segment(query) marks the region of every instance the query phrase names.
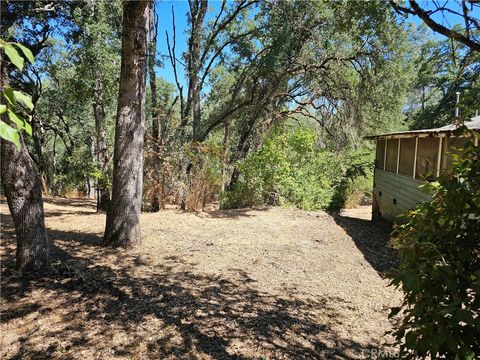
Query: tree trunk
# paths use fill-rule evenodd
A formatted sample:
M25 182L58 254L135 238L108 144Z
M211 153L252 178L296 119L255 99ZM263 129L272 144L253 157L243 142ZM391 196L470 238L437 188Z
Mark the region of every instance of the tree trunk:
M32 139L37 161L36 160L38 172L41 180L43 193L48 194L49 192L50 176L48 172L48 163L45 156L45 128L44 130L42 119L35 114L34 114L31 121L32 129Z
M191 30L189 42L188 68L189 74L189 97L191 102L191 106L193 110L193 120L192 124L193 132L193 141L195 142L200 141L201 137L200 133L201 117L200 93L201 89L199 84L200 58L200 47L202 36L204 22L206 11L208 7L208 0L191 0L190 2Z
M255 123L257 118L254 116L252 116L246 128L240 135L239 140L237 146L236 153L235 157L230 162L234 163L238 160L245 160L246 157L250 149L250 145L249 140L251 134ZM231 191L235 190L239 177L240 173L237 166L235 165L231 176L229 185L227 187L227 191Z
M17 149L13 143L1 139L1 177L7 201L14 224L17 242L16 261L16 269L20 272L33 272L38 273L48 269L50 265L50 246L47 236L45 227L43 203L40 178L34 163L25 145L21 139L21 148ZM5 66L7 62L2 59L1 64L3 65L0 70L2 87L8 84L8 75ZM2 120L8 123L8 118L4 115Z
M229 129L229 122L230 121L226 120L224 126L223 148L222 151L222 161L221 182L221 192L222 194L225 190L226 178L228 159L228 151Z
M94 91L94 100L93 107L96 132L96 148L95 146L97 164L102 176L98 183L99 186L98 193L99 198L97 204L97 211L107 211L110 203L110 194L107 180L108 178L108 167L109 159L106 139L105 118L103 90L99 73L95 80Z
M108 210L104 240L106 245L125 247L133 247L141 242L140 229L140 217L142 197L143 169L143 152L145 129L145 100L148 20L148 1L125 1L123 7L122 56L120 82L115 135L112 199Z
M16 261L16 269L20 272L41 272L48 269L50 264L50 247L45 228L43 202L41 190L41 182L33 162L22 140L22 147L19 151L13 143L1 140L1 161L2 181L11 215L14 223L17 242Z
M153 174L154 188L157 189L160 187L160 161L161 163L160 154L160 142L161 140L159 136L159 116L158 101L155 68L156 55L157 33L158 28L157 25L157 21L155 13L155 3L153 0L150 4L149 43L148 66L150 84L151 94L152 132L153 167ZM160 202L158 192L158 190L155 190L151 200L151 212L158 212L160 208Z

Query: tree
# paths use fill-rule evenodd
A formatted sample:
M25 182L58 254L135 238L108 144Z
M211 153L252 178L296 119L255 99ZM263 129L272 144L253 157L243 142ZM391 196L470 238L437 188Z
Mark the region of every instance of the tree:
M145 129L145 103L147 60L147 46L149 7L149 3L145 1L126 1L123 6L122 53L120 82L115 133L114 160L112 197L107 216L104 240L106 245L117 246L126 248L135 246L141 242L140 229L140 218L142 198L143 176L143 152Z
M459 106L461 116L465 118L473 117L479 109L478 99L480 95L480 53L471 51L466 45L446 39L440 40L427 36L424 32L424 24L417 30L413 30L412 33L415 39L417 51L413 52L413 60L417 69L415 78L411 89L406 113L408 117L410 127L414 129L431 128L443 126L452 122L455 107ZM460 92L460 103L456 105L456 92Z
M408 5L404 6L399 4L398 0L391 0L390 3L395 10L401 14L408 14L418 16L429 27L434 31L454 40L462 43L474 51L480 52L480 19L479 15L480 9L480 4L476 2L469 0L441 1L436 0L426 3L429 5L422 7L416 0L408 0ZM444 26L450 21L444 21L447 14L451 16L455 16L463 22L464 26L463 28ZM436 19L435 15L440 15L443 19L440 21Z
M249 151L254 150L261 145L263 136L269 132L275 124L290 119L297 121L314 121L322 130L322 143L339 149L359 145L361 136L368 131L386 130L403 118L401 113L402 103L408 88L410 69L407 56L409 48L406 33L396 21L393 11L386 3L339 2L332 6L319 2L304 2L261 3L253 21L259 29L250 37L235 40L231 56L222 64L234 78L231 82L225 80L226 76L220 76L218 81L213 81L211 94L206 99L212 98L213 109L205 127L205 135L228 122L234 124L231 139L237 143L232 146L231 165L243 160ZM232 189L239 174L234 165L229 188Z
M48 269L50 265L50 247L45 228L43 203L40 179L36 168L25 145L20 131L25 127L17 114L17 103L20 99L29 111L34 107L30 99L25 94L13 91L9 86L9 68L10 63L22 71L24 60L17 50L2 42L2 49L0 67L2 116L1 122L2 128L1 151L1 172L2 182L10 211L14 223L17 241L16 262L16 271L39 273ZM11 133L13 122L19 132L6 137L3 131L7 128L7 134ZM29 61L33 62L33 57L30 51L20 47ZM9 62L4 54L8 55Z
M204 137L201 133L202 122L201 101L201 94L207 80L216 63L220 61L229 46L233 45L235 40L249 36L252 31L248 31L224 38L232 26L237 25L236 21L240 18L242 14L256 4L258 0L241 0L228 6L226 0L222 1L219 11L211 22L206 24L206 15L208 7L208 0L189 0L188 22L191 26L188 30L188 49L183 55L186 61L184 66L188 84L188 90L185 100L183 94L183 88L180 84L177 71L176 43L175 20L173 20L173 38L171 43L167 32L166 37L170 60L175 75L177 88L180 98L181 131L183 135L185 126L192 123L192 138L194 142L202 141Z
M29 153L21 135L19 149L10 141L1 141L1 171L3 186L14 224L17 240L16 267L18 271L38 273L48 269L50 265L50 244L46 234L41 184L37 168ZM1 14L0 31L1 35L6 37L5 40L11 41L17 34L11 29L27 22L31 25L25 28L24 35L23 44L27 43L33 55L37 55L44 46L48 36L48 19L56 18L67 19L69 5L64 5L59 2L7 2L0 7ZM5 89L11 81L13 75L24 75L21 71L14 73L2 52L1 58L0 75L1 88ZM5 115L1 115L3 121L8 121ZM26 108L31 112L33 105Z
M37 116L37 104L42 92L42 84L41 73L38 69L41 65L41 56L51 45L51 35L54 28L62 33L71 27L71 15L77 7L81 7L81 2L42 1L27 1L23 2L13 1L5 1L0 8L1 13L0 32L7 40L21 43L28 47L36 59L35 67L31 65L25 67L24 72L14 71L9 73L9 80L13 87L20 89L31 96L34 107L31 112L32 138L23 138L28 147L32 141L34 145L29 148L31 157L38 169L42 184L46 191L49 181L49 158L46 152L45 127L42 119Z
M71 36L75 38L79 48L73 51L73 58L78 57L79 61L75 71L80 74L78 83L79 89L85 91L87 98L91 103L95 127L95 134L94 153L97 171L98 203L98 210L107 211L110 199L110 155L108 149L106 124L108 107L112 107L114 102L113 95L117 87L119 40L118 36L117 23L121 9L119 2L99 2L87 3L82 10L74 19L78 25L78 29L73 30Z
M152 140L153 162L153 179L157 184L161 181L160 176L160 169L161 165L160 152L161 142L159 125L159 109L155 69L156 61L156 51L158 31L158 19L155 10L155 1L150 1L149 28L148 59L148 67L151 96L152 133L151 136ZM160 201L158 191L154 191L151 203L151 211L156 212L160 210Z
M203 29L205 16L208 5L208 0L190 0L189 2L190 10L189 19L191 27L188 45L189 50L186 55L188 72L188 92L190 99L191 106L193 110L193 120L192 124L193 130L193 141L198 141L200 137L201 110L200 97L201 86L199 76L201 66L200 51L201 40L203 35ZM190 110L186 110L187 114Z

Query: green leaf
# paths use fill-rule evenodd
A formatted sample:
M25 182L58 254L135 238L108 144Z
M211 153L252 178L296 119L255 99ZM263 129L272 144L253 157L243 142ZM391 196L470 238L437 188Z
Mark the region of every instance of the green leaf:
M30 110L33 110L33 106L34 107L30 96L22 92L18 91L13 91L15 98L15 99L21 103Z
M4 96L11 106L16 106L16 101L15 97L14 92L11 87L7 86L5 86L4 89Z
M5 140L13 142L17 147L19 150L20 148L20 139L18 131L13 128L4 122L0 120L0 137Z
M19 131L23 129L28 133L26 134L32 135L32 128L30 124L24 119L19 116L15 113L12 110L8 109L8 115L10 120L16 124L17 128Z
M26 47L19 43L14 44L22 51L24 55L31 64L33 64L34 60L34 57L31 51Z
M31 136L32 134L32 128L30 124L30 123L25 120L24 121L24 130L25 130L27 134Z
M13 46L9 44L5 46L5 52L8 57L13 65L19 69L21 72L24 64L24 60Z
M2 114L6 112L7 111L7 107L6 105L0 104L0 114Z
M11 110L9 108L8 113L9 119L14 123L16 124L18 130L22 130L22 129L24 126L24 120L22 119L16 114Z

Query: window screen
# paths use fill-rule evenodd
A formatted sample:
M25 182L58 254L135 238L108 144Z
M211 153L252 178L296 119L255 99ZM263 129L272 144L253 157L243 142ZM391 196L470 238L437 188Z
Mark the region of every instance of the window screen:
M443 138L442 155L442 170L451 168L451 154L457 154L459 148L463 148L467 140L467 137L453 137L449 138Z
M385 140L379 140L381 139L377 140L376 153L376 168L383 169L384 167L385 144Z
M418 138L417 159L416 174L416 178L420 178L424 177L428 174L435 176L436 174L437 162L438 156L439 138L428 137L426 138Z
M399 173L402 174L407 175L411 177L413 176L413 170L415 158L415 148L416 138L404 138L406 139L401 139L400 144L400 154Z
M399 140L397 139L389 139L387 145L387 150L386 169L387 171L394 172L396 173L397 167L398 145Z

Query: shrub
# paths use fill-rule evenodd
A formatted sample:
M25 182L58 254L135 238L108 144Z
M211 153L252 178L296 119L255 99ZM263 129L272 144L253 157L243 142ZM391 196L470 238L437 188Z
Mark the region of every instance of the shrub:
M293 131L278 131L265 140L261 148L257 151L248 155L243 163L238 164L239 171L242 175L233 191L225 193L221 199L221 208L237 208L264 205L279 205L294 206L305 210L327 209L337 209L343 205L355 186L354 179L360 176L367 176L373 163L371 152L362 151L337 153L327 149L319 149L317 145L317 135L312 129L298 129Z
M473 359L480 354L480 158L480 148L470 141L457 155L452 155L453 161L452 170L436 182L428 183L423 186L434 193L431 201L424 203L408 213L409 222L396 230L397 237L394 241L394 246L399 250L401 266L391 274L391 284L402 289L405 296L402 307L392 309L391 317L403 309L401 326L394 333L401 346L402 358L419 358ZM475 133L476 138L480 138L479 134Z
M162 209L167 203L180 205L184 204L186 208L191 210L204 207L209 202L215 200L215 196L220 190L222 177L222 146L214 140L201 143L189 143L179 149L172 146L162 146L156 155L152 148L145 151L145 156L143 204L143 209L150 209L152 198L158 196ZM160 157L160 168L159 175L155 174L154 161L155 155ZM184 164L188 164L188 171Z

